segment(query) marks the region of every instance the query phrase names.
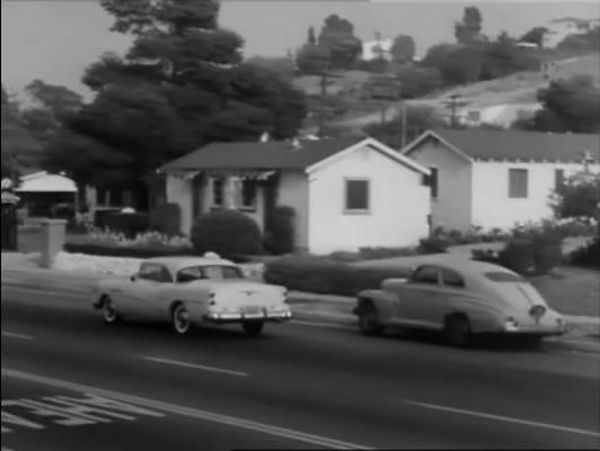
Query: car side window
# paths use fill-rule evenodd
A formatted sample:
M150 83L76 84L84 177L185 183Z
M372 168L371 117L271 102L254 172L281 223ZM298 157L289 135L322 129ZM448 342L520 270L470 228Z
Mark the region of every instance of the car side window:
M464 280L461 275L453 271L446 269L442 269L442 280L444 285L455 288L464 288L465 284Z
M425 284L436 285L438 284L438 272L437 268L429 266L418 268L413 277L413 282Z
M184 283L207 278L206 277L202 267L198 266L193 267L185 268L181 270L177 273L177 283Z
M163 283L172 281L171 276L167 268L161 265L148 263L146 264L142 264L139 271L138 276L141 279L153 281Z

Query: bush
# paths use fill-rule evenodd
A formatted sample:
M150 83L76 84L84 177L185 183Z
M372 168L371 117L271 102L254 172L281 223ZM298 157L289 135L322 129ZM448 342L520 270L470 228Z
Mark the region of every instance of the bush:
M401 93L403 98L408 98L410 99L422 96L428 94L437 89L443 84L438 69L408 65L407 65L396 68L395 72L402 85L402 89Z
M427 254L446 253L448 246L452 243L446 238L438 236L432 236L428 238L421 239L418 248L418 252L421 254Z
M150 225L151 229L172 236L177 235L181 233L181 211L179 205L174 203L167 203L158 206L150 213ZM184 233L189 233L189 231L184 231Z
M512 239L499 254L499 263L503 266L511 270L520 274L525 275L533 273L535 269L534 250L533 241L529 239Z
M293 252L295 248L295 229L294 225L295 215L295 211L292 207L280 205L274 208L267 227L267 232L268 236L265 243L265 247L273 254L279 255Z
M149 230L150 226L150 218L148 214L139 212L135 213L116 213L112 212L104 215L104 223L105 227L116 232L123 233L126 237L131 238L135 237L138 234Z
M399 277L408 277L410 273L410 268L360 268L322 258L310 256L288 256L266 264L264 279L267 283L282 285L289 289L316 293L354 296L362 290L379 288L382 281L388 278Z
M569 257L570 263L575 265L589 267L597 269L600 269L600 237L596 237L593 241L588 244L577 249L571 253Z
M416 248L410 247L388 248L384 247L364 247L359 249L359 252L362 259L368 260L383 259L397 257L413 256L419 254Z
M203 214L198 217L191 230L191 239L196 252L202 254L208 251L216 252L220 255L253 255L262 253L262 239L259 227L253 219L242 213L231 210L222 210Z
M471 260L486 262L501 265L501 261L497 252L491 249L471 249Z

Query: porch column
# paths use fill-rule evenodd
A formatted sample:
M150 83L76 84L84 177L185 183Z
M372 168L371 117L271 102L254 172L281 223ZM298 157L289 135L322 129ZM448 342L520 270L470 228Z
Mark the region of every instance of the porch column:
M235 201L235 185L232 176L226 174L223 181L223 205L224 209L228 210L232 210L236 208Z

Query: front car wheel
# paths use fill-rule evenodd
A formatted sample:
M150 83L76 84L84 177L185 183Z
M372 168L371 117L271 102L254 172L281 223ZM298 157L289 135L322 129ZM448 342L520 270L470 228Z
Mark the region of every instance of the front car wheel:
M358 315L359 327L362 333L366 335L380 335L383 331L384 327L380 324L377 311L374 305L370 303L359 306Z
M264 326L264 322L262 321L247 321L242 323L242 326L246 335L252 337L260 335Z
M469 321L467 317L463 315L453 315L446 318L444 326L444 335L447 342L453 346L464 348L469 345L471 336L471 330Z
M103 319L106 324L113 324L119 321L120 318L114 303L110 298L106 296L102 303L103 315Z

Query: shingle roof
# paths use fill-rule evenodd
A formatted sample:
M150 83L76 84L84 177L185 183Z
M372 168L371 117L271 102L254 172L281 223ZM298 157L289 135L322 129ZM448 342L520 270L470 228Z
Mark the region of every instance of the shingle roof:
M230 142L212 143L163 166L159 169L166 172L181 170L222 169L304 169L353 145L363 140L365 136L351 136L353 137L333 138L317 140L302 140L300 148L294 149L290 141L257 142Z
M448 129L437 129L432 131L471 158L482 159L519 160L548 161L572 161L581 162L584 157L584 152L588 151L590 155L595 161L600 162L600 135L594 134L569 134L517 131L502 131L475 129L464 130Z

